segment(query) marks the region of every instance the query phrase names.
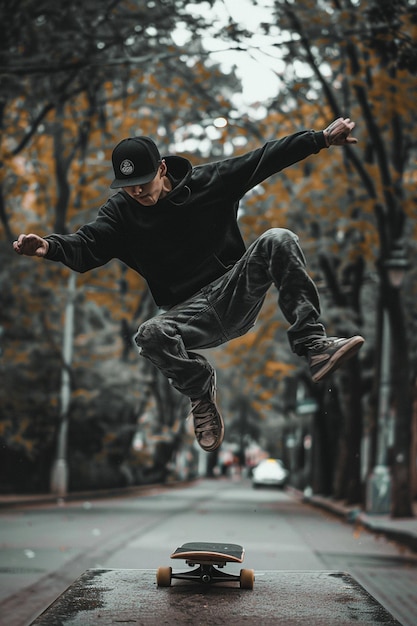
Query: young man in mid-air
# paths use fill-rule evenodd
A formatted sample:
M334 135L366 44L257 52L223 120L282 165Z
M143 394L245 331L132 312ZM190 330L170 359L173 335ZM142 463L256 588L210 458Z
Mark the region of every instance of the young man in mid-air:
M217 346L245 333L254 325L268 290L273 284L277 290L280 308L289 324L288 339L294 353L307 358L313 381L320 382L360 349L365 340L359 335L349 338L329 338L320 319L320 306L317 290L306 270L305 260L296 235L285 228L272 228L264 233L246 249L237 221L239 202L248 191L275 173L325 148L354 144L358 141L350 135L355 124L348 118L338 118L323 131L304 130L266 144L243 155L194 167L181 156L162 156L150 137L138 136L122 140L113 150L112 159L114 178L110 188L119 190L99 209L96 219L69 235L52 234L43 238L35 234L21 234L13 244L17 254L40 257L61 262L75 271L84 272L117 258L145 278L156 303L162 310L161 314L143 323L135 338L141 354L152 362L169 380L176 389L190 398L196 438L202 449L210 452L220 447L224 434L224 423L215 398L216 380L214 368L197 350Z

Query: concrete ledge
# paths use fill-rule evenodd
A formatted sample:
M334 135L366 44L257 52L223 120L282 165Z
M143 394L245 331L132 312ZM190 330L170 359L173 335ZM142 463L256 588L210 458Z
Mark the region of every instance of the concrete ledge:
M348 574L341 572L256 571L254 591L242 590L235 584L208 586L175 580L170 588L158 588L156 584L156 571L146 570L93 569L85 572L40 616L33 622L31 626L98 626L105 626L117 623L132 623L146 625L175 624L212 625L271 624L289 626L313 624L317 626L350 626L354 624L401 626L398 622L361 586Z

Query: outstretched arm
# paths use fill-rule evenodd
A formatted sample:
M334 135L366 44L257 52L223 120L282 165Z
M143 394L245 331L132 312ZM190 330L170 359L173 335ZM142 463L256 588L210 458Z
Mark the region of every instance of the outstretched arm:
M46 240L35 234L20 234L16 241L13 242L13 247L16 253L21 255L43 257L47 254L49 248L49 244Z
M355 126L355 123L350 120L350 118L344 118L340 117L331 123L323 132L325 138L326 146L329 147L332 145L344 145L355 144L357 143L357 139L349 135Z

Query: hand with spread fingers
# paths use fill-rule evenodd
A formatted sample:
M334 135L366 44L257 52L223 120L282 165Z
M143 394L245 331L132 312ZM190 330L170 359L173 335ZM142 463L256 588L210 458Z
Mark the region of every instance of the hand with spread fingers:
M334 145L347 145L356 144L358 140L350 135L351 132L355 126L355 123L350 120L350 118L344 118L340 117L334 121L323 131L327 147Z

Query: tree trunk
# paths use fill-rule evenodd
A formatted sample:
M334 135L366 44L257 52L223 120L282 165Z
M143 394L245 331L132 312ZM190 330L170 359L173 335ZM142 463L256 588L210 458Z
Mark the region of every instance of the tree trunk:
M338 454L336 462L334 488L334 498L346 500L348 504L355 504L360 503L362 498L361 473L362 408L361 374L358 356L349 361L341 374L342 405L338 412L344 416L342 428L339 435L338 448Z
M363 425L361 381L362 381L358 358L354 358L349 363L349 392L346 396L346 401L348 405L348 409L347 413L349 417L348 434L348 453L347 462L348 466L346 492L346 500L348 504L353 504L360 503L362 499L361 470L361 446Z

